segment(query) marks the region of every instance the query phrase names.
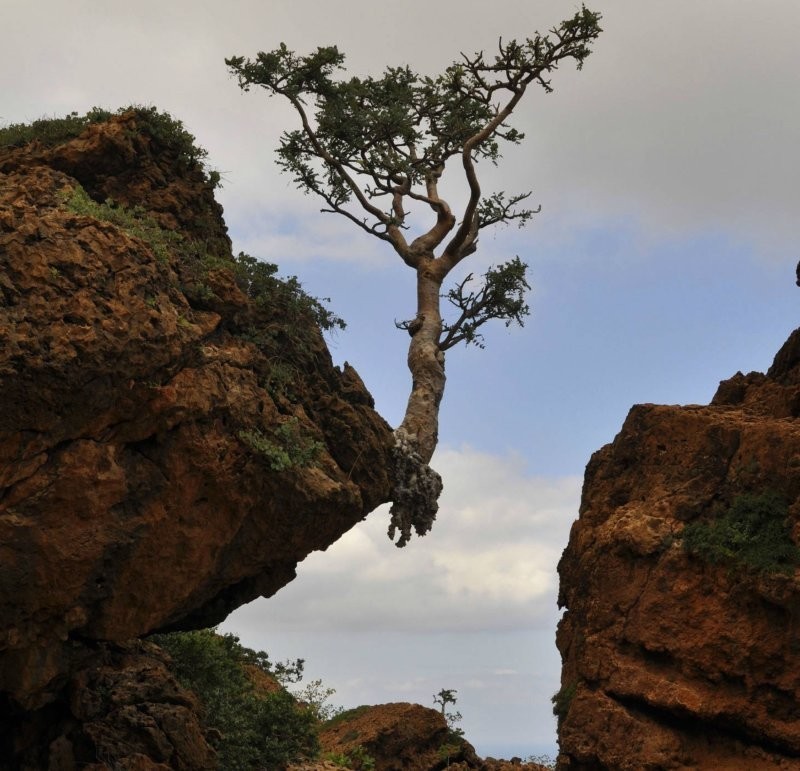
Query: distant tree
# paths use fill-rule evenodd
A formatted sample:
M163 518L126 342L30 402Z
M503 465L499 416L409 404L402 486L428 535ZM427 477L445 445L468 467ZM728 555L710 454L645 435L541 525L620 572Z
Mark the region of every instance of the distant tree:
M443 689L433 696L434 704L439 705L441 713L447 723L449 729L455 736L463 736L464 730L460 728L455 725L462 720L462 716L460 712L447 712L447 706L451 704L455 706L457 699L455 695L458 692L454 689Z
M326 206L321 211L341 214L359 228L390 245L417 276L416 316L398 325L411 335L408 362L413 384L403 420L395 431L395 486L389 537L399 531L398 547L408 542L412 527L422 536L432 527L442 480L427 466L438 442L438 413L445 386L445 351L460 342L482 345L480 328L492 318L521 325L528 314L526 266L518 257L489 270L475 287L472 273L442 295L443 282L458 264L477 251L479 235L488 227L513 222L524 226L537 210L523 207L531 193L482 192L478 177L478 161L498 162L501 142L520 144L524 135L507 124L512 113L532 84L551 92L549 76L564 60L573 60L580 69L600 31L600 15L584 8L545 35L499 44L497 53L488 59L483 52L462 56L437 77L420 76L407 66L389 67L382 76L334 80L335 71L343 68L344 57L335 46L321 47L308 56L299 56L283 45L252 60L237 55L225 61L243 91L257 86L288 100L299 117L300 127L282 134L277 161L303 191L319 196ZM466 182L467 201L458 216L439 192L444 173ZM433 221L412 238L408 237L410 206L429 210ZM443 320L440 307L442 296L457 308L454 321Z

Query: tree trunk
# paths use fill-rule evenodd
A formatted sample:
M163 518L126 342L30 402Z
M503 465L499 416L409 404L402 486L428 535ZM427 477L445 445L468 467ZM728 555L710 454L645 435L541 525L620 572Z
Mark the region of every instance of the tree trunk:
M438 509L438 499L442 489L441 477L428 466L438 441L438 413L445 386L444 354L439 348L442 325L440 310L440 292L444 275L433 257L423 258L417 270L417 318L408 326L412 338L409 346L408 365L412 375L412 387L403 421L395 431L394 464L395 490L388 535L392 540L399 529L400 537L396 545L401 548L409 541L412 526L420 537L430 530Z
M412 387L403 421L398 428L426 464L430 461L438 441L438 413L445 386L444 353L438 348L442 329L442 321L440 313L440 293L442 280L429 266L432 260L426 260L427 265L419 267L417 277L417 316L410 328L412 334L407 361L412 377Z

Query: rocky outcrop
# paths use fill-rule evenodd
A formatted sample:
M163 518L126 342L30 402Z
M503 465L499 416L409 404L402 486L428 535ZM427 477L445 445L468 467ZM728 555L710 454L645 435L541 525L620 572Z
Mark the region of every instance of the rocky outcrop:
M291 314L235 277L225 226L206 175L133 111L89 127L83 135L52 147L36 143L0 151L0 756L8 752L20 729L36 710L70 709L64 690L85 664L87 652L102 642L121 642L156 631L212 625L244 602L272 594L293 579L296 564L312 551L327 547L390 495L389 456L393 438L354 369L334 367L318 328L308 314ZM97 204L110 197L175 239L158 245L140 232L71 205L79 183Z
M123 771L215 771L218 767L213 737L202 726L198 718L201 708L195 696L181 687L169 671L164 654L156 647L139 641L119 644L100 643L95 646L78 646L74 669L56 701L16 722L17 729L0 760L0 767L56 771L106 771L109 767Z
M800 763L800 570L768 572L724 558L718 563L686 551L683 530L692 522L710 522L743 494L775 493L788 503L789 542L800 543L800 329L789 338L767 374L737 375L721 384L711 406L634 406L615 440L595 454L587 467L580 513L560 563L560 605L567 608L556 638L563 658L562 687L555 701L559 717L560 769L640 771L644 769L797 769ZM741 539L759 536L742 531Z
M542 767L533 763L522 763L520 759L509 761L479 758L469 742L450 731L443 715L439 711L412 703L391 703L381 705L360 707L339 716L323 727L319 738L324 752L329 757L352 758L355 768L359 768L359 758L368 757L374 764L375 771L439 771L445 769L468 771L540 771ZM309 771L326 768L323 763L296 767L293 771Z
M478 761L472 746L456 738L452 739L444 716L438 711L415 704L405 703L392 703L357 709L335 720L321 732L320 739L324 752L345 755L361 748L374 760L376 771L426 771L444 766L447 762ZM475 768L477 763L468 767Z

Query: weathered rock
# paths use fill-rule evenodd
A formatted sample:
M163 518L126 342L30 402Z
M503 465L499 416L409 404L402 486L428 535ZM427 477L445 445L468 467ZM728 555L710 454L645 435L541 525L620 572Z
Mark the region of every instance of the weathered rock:
M132 771L152 771L163 769L198 771L217 769L216 754L205 736L197 717L199 708L195 697L181 687L167 669L164 655L154 646L136 641L126 644L101 643L93 648L75 645L74 670L58 699L42 710L17 716L15 735L6 735L0 746L0 768L27 771L76 771L80 769L104 770L110 767Z
M561 769L749 769L795 769L800 765L800 572L761 574L688 556L680 538L685 525L746 493L777 492L787 500L796 543L800 532L800 330L791 336L767 374L738 375L722 383L711 405L679 407L642 405L633 408L615 440L595 454L587 467L580 513L560 563L560 605L568 608L558 628L558 644L563 660L559 736Z
M10 740L21 710L37 710L59 701L95 641L123 641L159 630L208 626L223 619L232 609L261 595L270 596L294 577L295 565L313 550L325 549L390 495L389 458L392 436L354 370L335 368L318 329L309 317L302 328L287 328L284 310L254 304L225 266L232 261L221 211L201 170L169 155L130 113L91 127L84 135L52 149L35 145L0 151L0 742ZM68 209L64 200L79 180L99 202L109 195L124 204L141 206L196 247L193 254L214 256L212 268L180 253L158 258L150 244L120 227ZM312 463L292 463L278 472L269 446L261 451L246 432L256 432L274 443L316 444L318 452Z
M340 757L345 756L358 757L358 752L363 752L374 761L375 771L439 771L443 769L482 771L539 771L542 767L533 763L522 763L520 759L512 761L479 758L471 744L450 731L441 712L417 704L405 703L392 703L381 705L360 707L335 719L321 731L320 738L323 752ZM328 767L322 762L293 766L291 771L321 771Z
M452 737L441 712L417 704L405 703L392 703L360 708L336 720L319 734L323 751L338 754L346 754L361 747L375 762L376 771L430 771L446 766L449 757L450 766L466 761L464 768L479 768L480 762L471 746L463 740Z

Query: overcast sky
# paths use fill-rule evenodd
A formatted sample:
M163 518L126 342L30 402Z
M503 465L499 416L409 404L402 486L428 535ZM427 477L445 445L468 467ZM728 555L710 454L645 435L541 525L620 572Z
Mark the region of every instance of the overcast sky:
M720 380L738 371L763 370L796 323L800 291L793 285L798 249L800 90L798 86L800 4L795 0L601 0L588 6L603 13L603 32L582 73L566 68L554 75L555 94L531 93L515 118L528 139L486 175L487 187L532 191L543 211L527 229L486 234L469 270L520 255L530 266L532 318L523 330L489 330L486 350L451 350L438 453L433 462L446 481L439 520L431 534L399 551L386 539L387 514L380 510L327 551L301 564L298 579L271 600L256 602L232 615L224 627L277 658L305 656L310 677L322 677L344 706L406 699L429 705L440 688L456 688L467 736L483 754L555 753L555 727L548 700L558 687L559 661L554 645L556 564L577 511L583 470L592 452L612 439L633 402L707 403ZM183 120L223 176L222 202L235 247L280 264L350 322L331 342L334 359L357 367L389 422L398 423L407 398L406 335L394 331L393 320L413 316L413 275L391 251L302 196L274 165L272 148L293 117L285 106L258 93L241 94L222 59L274 48L282 41L301 52L337 43L352 74L377 73L386 65L406 64L433 75L459 56L547 28L574 13L578 4L561 0L493 0L491 13L455 0L406 0L402 3L294 0L144 0L120 2L1 0L0 124L134 103L153 104Z

